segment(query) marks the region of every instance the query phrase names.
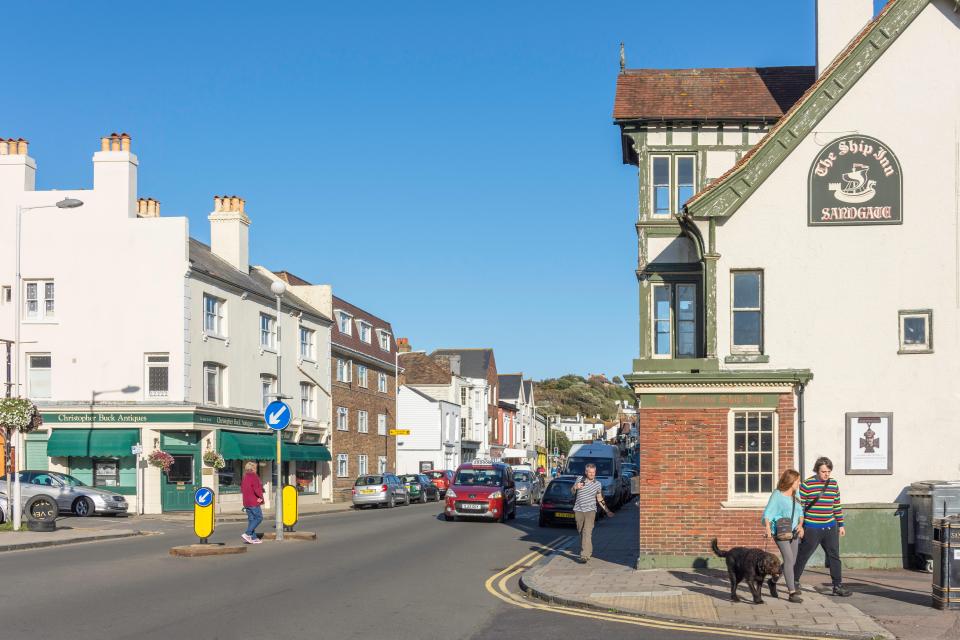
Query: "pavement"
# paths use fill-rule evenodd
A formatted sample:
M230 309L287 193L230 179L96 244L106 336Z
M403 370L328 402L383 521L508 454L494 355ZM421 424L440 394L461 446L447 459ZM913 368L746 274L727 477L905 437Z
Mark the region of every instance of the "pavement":
M908 638L912 640L957 639L960 635L960 612L940 612L931 607L931 575L912 571L846 571L844 584L855 594L848 598L838 598L821 594L813 589L830 587L829 573L822 569L808 569L804 575L804 603L789 604L782 582L779 599L771 598L765 588L764 605L753 605L747 588L741 584L741 598L749 602L735 603L729 600L729 584L725 571L706 569L668 569L636 570L637 549L638 509L634 503L624 507L614 518L601 521L594 532L594 558L584 566L577 562L578 542L549 556L522 575L521 585L531 596L559 604L718 627L854 638Z

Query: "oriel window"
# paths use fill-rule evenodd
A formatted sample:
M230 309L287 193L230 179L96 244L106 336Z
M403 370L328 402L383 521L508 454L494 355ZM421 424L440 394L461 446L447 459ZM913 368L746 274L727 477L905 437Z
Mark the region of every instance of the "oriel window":
M697 358L699 341L698 286L694 283L659 283L652 286L652 328L653 356L661 358Z

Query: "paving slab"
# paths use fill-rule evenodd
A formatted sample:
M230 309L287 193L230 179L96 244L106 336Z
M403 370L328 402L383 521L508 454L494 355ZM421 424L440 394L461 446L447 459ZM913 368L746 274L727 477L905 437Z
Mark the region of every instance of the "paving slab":
M86 543L137 536L152 533L136 529L59 527L53 532L8 531L0 533L0 552L14 551L81 543Z

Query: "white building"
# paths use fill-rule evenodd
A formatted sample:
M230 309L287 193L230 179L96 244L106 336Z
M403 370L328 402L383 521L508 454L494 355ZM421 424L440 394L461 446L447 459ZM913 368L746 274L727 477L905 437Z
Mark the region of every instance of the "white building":
M493 349L467 348L465 349L442 349L432 352L431 357L459 358L461 382L460 390L461 420L461 460L467 462L478 457L490 457L490 446L499 432L498 413L497 404L499 400L496 364Z
M437 399L411 386L403 385L399 388L397 404L398 422L400 430L409 430L409 435L397 435L397 473L419 473L436 469L456 469L460 462L460 406L450 401Z
M517 374L499 374L500 399L516 406L517 410L516 414L517 418L516 442L510 443L512 447L522 450L522 456L532 463L537 461L538 453L537 446L545 447L545 440L538 445L536 438L537 431L535 418L536 412L536 407L533 395L534 387L532 380L524 380L522 372Z
M192 509L193 491L203 485L215 489L221 509L239 510L239 483L242 460L259 460L262 480L271 488L273 448L261 415L266 396L277 391L277 348L282 350L281 391L292 397L293 422L285 432L284 480L301 488L304 503L329 498L329 453L323 445L329 437L330 320L302 299L287 293L278 319L269 271L249 265L248 229L250 224L240 197L216 197L210 217L212 248L190 238L186 217L160 217L158 201L137 198L138 158L131 152L129 136L105 136L93 159L93 189L35 191L36 164L25 147L4 143L0 152L0 233L7 258L0 265L0 338L12 340L18 320L22 329L20 357L14 361L10 387L14 396L21 392L40 406L45 424L39 432L30 434L18 461L22 468L58 470L126 495L137 510L149 513ZM18 206L23 208L21 314L13 305L15 224ZM146 464L146 456L157 449L173 455L175 463L167 473ZM219 473L201 460L207 452L220 452L228 462ZM53 205L65 197L82 200L81 208L60 210ZM130 452L139 443L144 451L139 460Z
M588 421L586 417L579 414L574 417L561 417L559 421L554 423L551 427L564 433L571 442L576 442L591 441L597 438L603 438L605 431L605 425L597 416L596 421Z

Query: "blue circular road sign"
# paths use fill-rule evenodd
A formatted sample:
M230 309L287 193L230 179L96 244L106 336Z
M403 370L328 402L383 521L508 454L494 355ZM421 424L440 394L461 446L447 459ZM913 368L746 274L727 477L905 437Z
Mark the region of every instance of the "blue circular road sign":
M292 416L290 408L287 404L281 401L273 401L268 405L264 411L264 419L267 427L276 431L280 431L286 428L290 423Z
M202 487L195 492L195 502L198 506L203 507L211 505L213 500L213 492L210 488Z

